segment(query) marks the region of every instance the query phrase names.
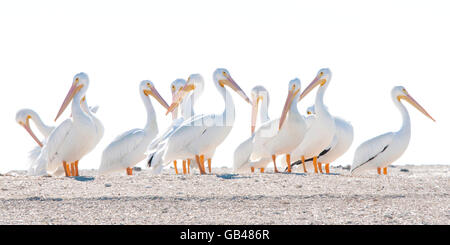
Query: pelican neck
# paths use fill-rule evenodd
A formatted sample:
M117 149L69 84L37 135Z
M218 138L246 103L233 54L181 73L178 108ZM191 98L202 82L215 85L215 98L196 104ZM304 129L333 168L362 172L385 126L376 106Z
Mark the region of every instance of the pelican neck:
M85 95L86 91L86 87L83 87L74 97L72 101L72 114L73 120L78 120L86 118L90 118L88 114L82 109L81 105L81 101L82 99Z
M265 100L262 100L262 104L260 106L260 119L261 123L264 123L270 120L268 113L268 110L269 102ZM265 101L267 102L264 102Z
M37 128L44 136L44 137L48 137L53 129L54 128L45 124L37 113L33 112L32 113L31 120L34 122Z
M156 114L150 98L148 97L150 96L145 95L143 90L141 88L140 91L140 95L146 109L147 115L147 120L146 124L144 128L145 131L155 130L159 130L158 129L155 116Z
M397 107L401 114L402 118L402 125L398 133L409 133L411 129L410 117L408 112L405 106L394 96L393 98L392 98L395 105Z

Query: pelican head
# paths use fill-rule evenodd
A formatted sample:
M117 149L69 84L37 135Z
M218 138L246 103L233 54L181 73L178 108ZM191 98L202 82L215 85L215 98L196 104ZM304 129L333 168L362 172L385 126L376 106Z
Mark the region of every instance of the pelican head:
M280 130L284 122L291 107L291 105L296 98L298 100L300 88L301 88L301 83L299 79L297 77L289 82L288 93L284 107L280 118L279 127Z
M21 109L23 110L19 110L16 114L16 122L23 127L27 131L40 147L43 147L43 145L31 129L29 121L31 119L36 115L33 110L27 109Z
M258 108L259 102L266 103L267 106L269 102L269 98L268 91L262 86L256 86L252 89L251 93L252 103L252 112L251 129L251 133L253 134L255 130L257 117L258 112Z
M224 88L224 86L228 86L241 96L244 100L250 104L251 104L250 100L246 94L232 78L227 70L223 68L217 68L213 74L213 78L219 87Z
M204 81L202 76L199 74L192 74L188 79L184 88L180 90L176 96L175 96L174 100L166 113L166 115L171 112L177 107L179 106L182 101L191 90L198 89L202 90ZM213 77L214 81L217 82L217 86L220 88L224 88L225 85L230 87L235 91L249 103L250 103L250 100L245 93L234 81L231 77L226 69L219 68L214 72Z
M169 107L165 100L164 100L156 89L152 82L148 80L142 80L140 84L140 91L146 96L151 96L155 98L163 107L167 109Z
M171 83L171 88L172 98L174 98L174 97L178 92L181 89L186 85L186 80L182 79L177 79Z
M316 87L320 85L320 87L328 86L329 82L331 79L331 70L327 68L324 68L320 69L313 81L307 86L300 96L299 100L301 100L308 94Z
M64 100L62 105L55 119L55 121L58 119L70 103L72 101L76 94L80 93L80 91L84 94L87 89L89 85L89 79L87 74L82 72L80 73L79 73L74 76L72 85Z
M178 93L186 84L186 80L182 79L177 79L171 83L171 89L172 97L172 101L175 101L175 98ZM172 118L175 119L177 118L178 111L177 110L173 110L175 111L172 111Z
M393 99L398 101L405 100L426 116L432 120L435 121L435 119L429 115L429 113L412 97L403 86L397 86L392 89L391 94Z
M193 74L188 77L188 78L184 85L178 90L176 92L172 97L172 103L169 107L167 113L166 111L166 115L169 113L174 111L181 103L186 96L192 91L198 89L202 90L204 81L202 76L199 74Z
M315 113L315 109L314 105L310 105L312 106L308 107L306 111L307 115L314 115Z

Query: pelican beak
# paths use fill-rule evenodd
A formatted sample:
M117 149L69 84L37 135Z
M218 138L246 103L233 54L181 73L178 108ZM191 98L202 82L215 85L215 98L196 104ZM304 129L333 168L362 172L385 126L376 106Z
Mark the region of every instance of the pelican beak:
M244 100L250 104L252 104L250 100L246 94L245 93L233 79L227 74L225 74L226 80L219 80L219 84L223 87L226 85L233 89L233 90L241 96Z
M166 115L173 111L180 105L182 101L189 93L189 92L194 90L195 89L195 85L188 82L187 82L185 86L178 91L173 97L173 99L172 103L168 108ZM189 79L188 80L189 82Z
M76 94L84 85L78 85L78 77L73 83L60 109L55 119L55 121L58 119L65 110L72 100L73 98Z
M294 99L297 94L299 93L300 89L301 88L296 89L292 88L293 89L290 89L287 97L286 100L282 113L279 124L279 128L280 130L287 116L287 114Z
M404 91L406 95L402 95L397 97L399 101L402 99L403 99L409 103L426 116L432 120L435 121L435 119L418 103L408 92Z
M315 79L307 86L300 96L299 101L301 100L314 89L314 88L318 86L318 85L322 86L328 81L325 79L321 79L322 75L318 74Z
M251 134L253 134L255 130L257 117L258 111L258 105L260 100L262 100L262 98L263 97L259 96L255 99L254 97L253 99L252 108L252 112L251 129Z
M165 108L168 109L169 107L165 100L162 97L156 89L156 88L152 86L148 86L149 89L144 89L144 94L147 96L151 95L153 97Z
M25 123L20 122L19 124L24 127L24 128L31 136L36 142L40 147L43 147L43 144L41 142L33 132L31 129L29 122L30 116L28 116Z

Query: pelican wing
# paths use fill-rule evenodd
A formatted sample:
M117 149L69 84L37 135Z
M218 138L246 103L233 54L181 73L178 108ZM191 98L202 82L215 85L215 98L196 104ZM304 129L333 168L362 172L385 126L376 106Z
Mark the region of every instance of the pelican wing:
M209 117L210 119L215 115L199 115L185 121L172 132L163 140L152 146L152 150L151 148L148 152L148 156L146 160L149 167L153 169L152 173L156 174L161 172L165 164L168 164L172 158L175 159L179 156L186 156L190 154L189 149L190 145L201 137L205 133L207 129L207 125L199 120L204 120Z
M253 134L253 135L239 145L235 150L234 155L234 159L233 168L236 172L238 170L250 161L250 157L253 150L253 138L255 134Z
M44 166L44 168L39 168L39 163L44 162L42 161L37 161L37 160L41 153L42 149L40 146L36 146L34 149L29 152L28 158L29 162L28 175L42 175L40 174L44 175L46 174L45 167L47 166ZM38 171L38 169L42 169L45 171Z
M255 142L257 141L261 141L262 144L266 144L269 140L277 135L278 131L279 119L275 119L262 124L255 134Z
M383 134L369 140L363 143L356 149L352 166L351 171L355 170L357 168L362 166L367 163L376 158L376 156L385 151L388 147L391 142L392 142L394 135L391 131L390 133Z
M58 157L58 153L60 146L64 143L72 128L73 124L72 119L66 119L54 130L52 132L48 137L47 144L43 147L41 155L42 153L46 155L48 161L47 170L51 172L57 169L61 162L61 161Z
M102 157L101 164L99 168L99 173L104 174L116 171L122 170L127 167L121 164L131 164L126 162L124 163L121 161L130 153L137 149L145 138L145 132L141 129L132 129L122 134L117 137L107 146L103 152Z
M208 126L205 122L210 119L214 118L214 115L200 115L191 117L191 119L184 121L181 126L178 127L175 131L170 137L170 142L176 142L177 150L183 150L187 147L193 142L207 132Z
M255 133L253 142L254 146L253 147L253 151L250 156L250 161L259 161L262 156L266 153L267 144L278 134L278 131L279 119L275 119L267 122L261 125Z
M169 137L175 132L177 128L181 126L184 120L184 118L179 118L175 120L174 120L170 126L168 128L161 136L154 139L150 144L148 148L148 151L152 152L157 149L159 144L164 141Z

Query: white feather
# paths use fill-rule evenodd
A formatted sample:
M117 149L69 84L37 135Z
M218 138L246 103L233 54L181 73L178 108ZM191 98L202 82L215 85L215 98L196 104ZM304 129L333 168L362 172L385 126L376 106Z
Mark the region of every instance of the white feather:
M383 134L369 140L363 143L356 149L353 162L351 169L351 172L357 174L361 171L366 169L365 164L368 168L370 166L369 161L371 158L375 157L383 151L392 141L394 137L394 133L389 132L384 134Z
M145 154L141 154L145 152L145 148L140 155L139 152L141 147L146 147L144 140L146 140L146 132L141 129L132 129L115 138L104 150L102 156L101 164L99 168L99 174L107 174L119 171L125 169L131 165L135 165L139 162L145 159Z

